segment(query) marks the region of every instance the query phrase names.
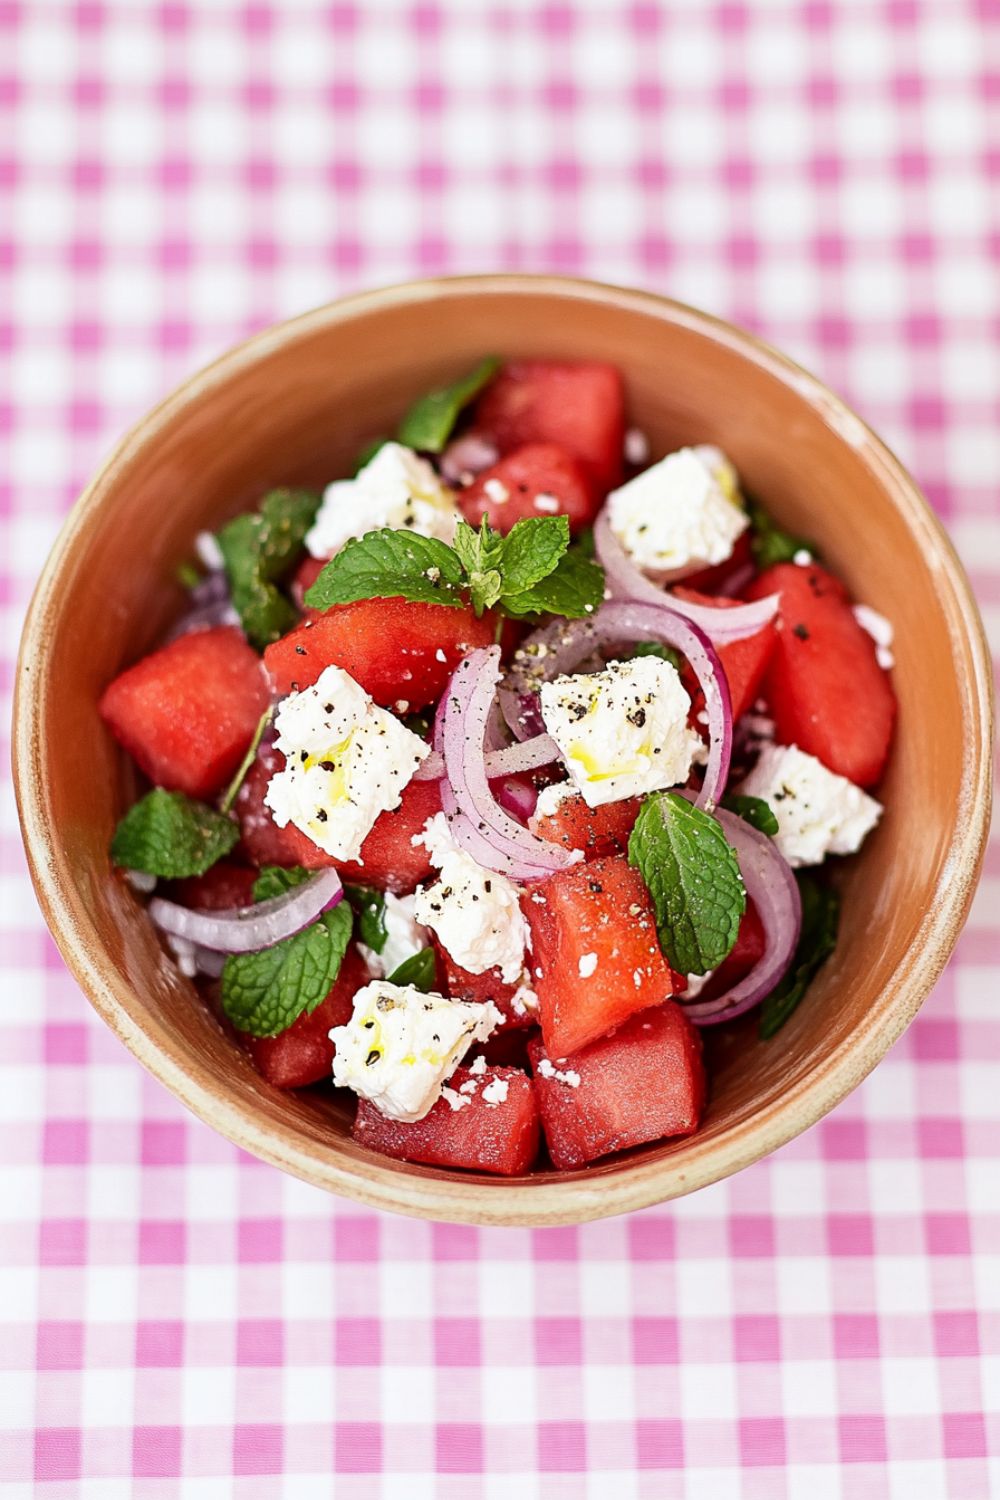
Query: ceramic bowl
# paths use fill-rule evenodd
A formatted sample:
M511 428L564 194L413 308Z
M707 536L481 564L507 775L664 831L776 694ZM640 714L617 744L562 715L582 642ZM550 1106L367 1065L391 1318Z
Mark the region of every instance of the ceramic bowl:
M551 277L494 275L417 283L355 296L267 330L195 375L129 432L74 508L43 571L27 620L17 673L15 772L25 842L42 909L66 962L100 1015L143 1064L204 1121L250 1152L318 1186L384 1209L459 1222L551 1225L615 1214L681 1195L743 1168L812 1125L865 1077L916 1013L953 949L975 887L989 819L991 720L989 659L973 597L952 546L913 481L879 439L822 384L775 350L711 316L647 293ZM199 528L213 528L275 484L321 483L346 472L364 439L389 429L414 396L466 370L485 353L611 360L625 372L630 420L649 435L654 454L694 441L719 443L734 460L747 486L789 530L811 536L854 593L894 622L899 719L890 767L880 790L885 818L844 874L840 942L803 1003L775 1040L760 1042L750 1021L711 1038L711 1101L698 1135L633 1151L581 1171L507 1181L392 1162L351 1142L349 1114L328 1089L283 1094L265 1084L166 957L140 903L108 864L109 835L136 789L131 769L97 715L103 685L154 644L183 603L174 575Z

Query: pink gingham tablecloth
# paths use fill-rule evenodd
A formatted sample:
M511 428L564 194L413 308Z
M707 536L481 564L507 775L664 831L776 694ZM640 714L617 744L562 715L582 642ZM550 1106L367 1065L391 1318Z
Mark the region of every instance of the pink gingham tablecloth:
M820 1126L743 1175L674 1205L578 1229L482 1231L409 1222L332 1200L243 1155L186 1114L104 1030L64 971L33 903L6 787L0 843L0 1490L61 1500L257 1500L484 1500L614 1496L618 1500L975 1500L1000 1492L1000 851L995 844L960 951L915 1024L869 1081ZM782 0L741 3L286 3L0 0L0 595L4 689L9 691L20 618L49 543L74 496L121 429L189 371L250 330L351 289L421 274L502 267L579 272L663 290L758 329L837 386L903 455L950 526L1000 644L1000 10L995 0Z

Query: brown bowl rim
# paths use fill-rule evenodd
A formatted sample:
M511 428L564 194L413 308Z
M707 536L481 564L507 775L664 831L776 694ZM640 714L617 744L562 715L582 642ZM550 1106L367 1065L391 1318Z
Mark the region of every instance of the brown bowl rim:
M375 1208L446 1221L490 1225L545 1226L581 1222L647 1207L721 1180L775 1150L819 1120L868 1074L913 1018L940 975L967 916L985 850L991 808L993 713L991 659L978 609L955 547L909 473L877 435L821 381L768 343L712 315L656 293L578 278L522 273L484 274L413 281L350 295L258 332L186 380L126 432L72 508L57 536L28 608L16 670L12 756L15 791L30 871L42 912L69 969L101 1017L147 1069L201 1119L248 1152L309 1182ZM134 991L104 958L48 817L46 787L40 773L40 681L44 674L28 670L44 656L49 620L58 609L59 582L77 536L121 470L148 439L218 384L288 340L375 310L476 292L591 300L671 321L733 350L798 393L842 441L850 442L934 561L955 657L964 647L972 663L964 684L969 710L964 722L961 788L952 844L933 900L907 956L860 1025L770 1108L706 1145L693 1135L675 1157L624 1159L619 1170L578 1177L487 1181L380 1163L376 1158L339 1162L335 1149L301 1142L295 1128L262 1129L250 1108L237 1106L183 1069L175 1050L140 1011Z

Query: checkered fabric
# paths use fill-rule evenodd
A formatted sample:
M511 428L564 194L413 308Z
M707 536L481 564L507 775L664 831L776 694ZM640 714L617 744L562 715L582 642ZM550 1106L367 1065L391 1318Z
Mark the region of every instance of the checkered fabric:
M66 974L36 911L6 790L0 834L0 1491L55 1500L432 1500L974 1500L1000 1493L1000 847L995 846L960 950L919 1019L870 1080L822 1124L741 1176L671 1206L574 1230L477 1230L407 1222L332 1200L245 1156L185 1113L104 1030ZM839 388L901 453L951 527L1000 647L1000 8L995 0L808 0L519 3L274 0L0 0L0 600L4 691L31 585L66 508L121 430L189 371L249 331L347 291L421 274L502 267L586 273L666 291L760 330Z

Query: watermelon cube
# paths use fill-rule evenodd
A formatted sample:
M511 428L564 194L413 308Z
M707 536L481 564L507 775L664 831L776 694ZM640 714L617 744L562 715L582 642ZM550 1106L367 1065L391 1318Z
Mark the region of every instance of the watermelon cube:
M308 1015L303 1014L288 1028L274 1037L261 1038L246 1036L241 1038L255 1065L266 1080L277 1088L294 1089L331 1078L335 1047L328 1037L331 1028L347 1024L352 1014L354 995L370 978L367 967L353 943L348 948L335 983L324 1000Z
M779 564L765 571L746 592L751 600L780 591L776 645L762 685L782 744L793 744L822 761L830 770L865 788L878 781L886 765L896 712L896 700L888 673L877 663L875 643L855 619L845 588L833 575L816 565Z
M170 900L195 910L210 911L228 910L249 905L253 903L253 889L258 873L256 869L227 860L221 860L203 874L172 882L167 891Z
M505 534L520 520L564 513L568 517L571 531L577 532L592 522L599 504L589 472L575 455L553 443L530 443L515 449L479 475L459 496L459 505L468 523L478 528L484 516L494 529Z
M487 1067L482 1073L459 1067L448 1082L449 1095L469 1101L455 1109L444 1094L423 1119L409 1124L385 1117L371 1102L361 1099L352 1133L355 1140L373 1150L401 1160L505 1176L517 1176L529 1171L537 1155L540 1139L539 1114L532 1080L521 1070L504 1067Z
M279 829L263 800L270 778L285 766L284 755L272 744L263 744L236 800L235 809L240 822L242 852L257 865L302 866L309 869L336 867L345 880L368 884L400 894L409 892L432 874L429 857L423 846L414 846L412 840L429 818L441 810L439 783L435 780L411 780L403 790L399 808L380 814L361 847L361 861L340 862L325 852L291 823Z
M409 601L399 598L373 598L336 606L324 612L313 612L283 638L265 649L264 660L278 696L312 685L329 665L337 666L348 672L380 706L396 708L401 715L424 707L438 700L457 664L470 649L493 644L496 624L489 614L477 619L471 609Z
M114 735L154 784L198 798L209 798L220 791L238 767L271 696L260 661L237 628L227 626L189 632L145 657L115 678L102 695L100 712Z
M451 998L478 1003L492 1002L504 1017L504 1031L530 1027L537 1024L537 1014L519 1002L515 1007L514 1001L519 985L504 982L499 969L495 967L483 973L476 974L461 967L440 944L436 944L439 960L446 977L446 991Z
M765 673L776 645L777 633L774 621L769 621L755 634L736 641L723 643L716 647L728 682L733 718L737 719L750 709L760 692ZM741 604L740 600L707 595L687 587L679 586L673 590L677 597L692 603L725 609ZM704 698L693 672L687 666L683 672L685 685L692 699L693 722L698 723L698 714L704 709Z
M624 434L624 394L621 374L614 365L596 362L562 362L529 360L506 363L477 402L473 422L475 430L495 443L502 455L528 443L554 443L574 454L586 465L598 501L621 481Z
M522 895L522 908L530 926L532 939L530 973L539 1001L542 1032L550 1056L569 1056L626 1020L631 1014L660 1004L684 985L673 972L660 950L650 896L640 874L621 856L610 856L578 864L558 873Z
M608 1154L667 1137L689 1135L698 1128L707 1092L699 1036L678 1005L670 1001L633 1017L621 1027L567 1059L552 1057L540 1039L528 1044L545 1138L552 1163L559 1169L575 1169Z
M532 818L531 828L539 836L567 848L583 850L586 861L626 851L629 837L641 804L638 798L628 798L590 808L579 793L572 793L561 798L553 812Z

